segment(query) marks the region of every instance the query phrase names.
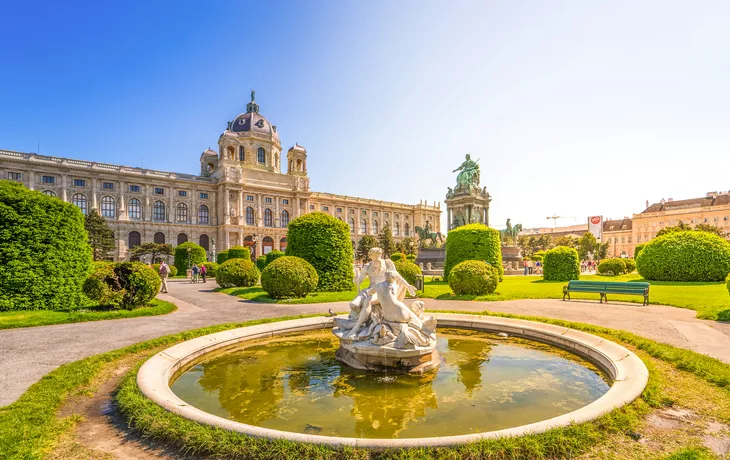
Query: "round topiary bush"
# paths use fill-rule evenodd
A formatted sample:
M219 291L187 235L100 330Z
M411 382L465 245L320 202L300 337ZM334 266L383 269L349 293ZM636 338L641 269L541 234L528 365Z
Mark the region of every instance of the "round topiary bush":
M394 264L398 273L411 285L415 285L417 275L421 275L422 271L419 266L412 262L405 260L396 260Z
M559 246L544 253L543 260L543 279L553 281L561 281L578 280L580 275L580 265L579 256L577 250L566 246Z
M626 264L623 259L617 258L613 258L611 259L605 259L601 261L597 268L598 273L605 275L613 276L617 276L623 274L626 270Z
M121 263L95 263L93 272L86 280L83 287L84 294L90 299L102 305L120 307L126 309L131 309L149 304L159 291L161 284L160 278L153 268L138 262L123 262Z
M460 263L453 267L448 280L449 285L455 294L460 295L483 295L493 293L496 289L499 277L499 273L497 269L484 261L476 260L468 260Z
M215 278L219 266L220 265L214 262L206 262L202 265L206 267L206 276L209 277Z
M392 255L391 253L390 259L394 262L404 260L406 259L402 253L393 253Z
M266 265L266 260L265 256L260 256L262 257L257 258L255 262L256 267L260 270L258 271L262 271L265 269Z
M223 250L218 253L216 257L216 261L219 265L225 262L228 258L228 250Z
M29 190L19 183L0 180L0 311L11 310L55 310L79 306L83 303L82 286L91 269L92 255L84 225L84 216L77 207L58 198L45 195L41 192Z
M641 243L643 244L637 244L634 249L634 255L633 259L636 261L637 260L640 253L643 249L645 247L645 243Z
M178 270L176 266L172 265L168 265L169 271L168 277L173 277L177 275L178 274Z
M261 284L263 289L271 298L304 297L316 288L318 281L318 276L316 271L313 266L303 259L295 256L283 256L275 259L265 267L261 275Z
M256 285L260 276L260 272L252 261L242 258L235 258L228 260L219 266L216 275L216 281L219 286L224 288L233 287L248 287Z
M267 266L276 259L285 256L285 253L281 251L277 250L273 250L268 253L267 253L265 258Z
M499 232L482 224L469 224L450 231L446 242L446 257L444 273L444 277L447 281L451 270L458 264L466 260L476 260L485 261L497 270L499 274L499 280L503 279L504 269L502 263L500 236Z
M288 227L286 255L301 257L311 264L317 272L319 278L317 290L322 291L341 291L353 289L353 250L350 238L350 230L347 224L327 214L319 212L313 212L302 216L291 221Z
M626 266L625 273L629 274L635 271L636 269L636 264L635 259L627 258L626 259L622 259L624 262Z
M242 246L233 246L227 250L227 260L238 258L246 259L247 260L251 260L251 254L249 248Z
M639 274L647 280L692 282L697 281L711 282L724 280L730 272L730 243L719 236L711 233L699 231L669 232L645 244L636 261Z
M177 272L184 272L187 270L188 260L188 247L190 250L190 259L189 257L190 268L194 264L200 264L206 261L206 252L204 248L192 242L185 242L175 247L174 252L174 265L177 269ZM174 276L171 273L170 276Z

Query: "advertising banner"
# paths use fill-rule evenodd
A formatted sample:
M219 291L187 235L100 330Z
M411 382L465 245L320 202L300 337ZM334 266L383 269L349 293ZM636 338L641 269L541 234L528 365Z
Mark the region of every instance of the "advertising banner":
M603 216L592 216L588 218L588 231L591 233L600 241L602 236L602 232Z

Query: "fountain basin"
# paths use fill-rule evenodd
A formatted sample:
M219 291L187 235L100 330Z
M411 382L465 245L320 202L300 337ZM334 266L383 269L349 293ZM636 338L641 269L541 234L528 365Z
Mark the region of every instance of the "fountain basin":
M290 332L332 328L332 318L319 317L265 324L221 332L182 343L157 354L144 364L138 374L138 385L146 396L169 411L201 423L258 437L320 444L357 446L375 449L458 445L501 436L515 436L546 431L551 428L592 420L637 398L646 386L648 371L639 358L624 347L596 336L557 326L514 319L456 314L436 314L440 327L456 327L491 332L505 332L511 335L554 345L583 357L599 368L612 382L610 389L601 397L589 404L566 414L525 425L492 431L437 437L390 439L323 436L270 429L238 422L214 415L187 404L170 389L170 383L180 370L208 353L253 339L274 336Z

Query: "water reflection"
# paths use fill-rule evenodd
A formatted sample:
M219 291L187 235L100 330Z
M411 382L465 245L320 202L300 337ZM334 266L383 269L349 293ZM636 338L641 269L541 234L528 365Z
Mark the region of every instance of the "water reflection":
M500 429L553 417L576 409L595 400L608 390L608 385L590 365L574 356L545 345L512 339L503 341L481 332L440 329L438 346L443 362L437 370L423 375L377 375L351 369L337 362L334 356L338 343L328 330L275 339L212 356L183 373L172 385L172 390L185 401L203 410L241 422L275 429L324 435L372 438L439 436Z

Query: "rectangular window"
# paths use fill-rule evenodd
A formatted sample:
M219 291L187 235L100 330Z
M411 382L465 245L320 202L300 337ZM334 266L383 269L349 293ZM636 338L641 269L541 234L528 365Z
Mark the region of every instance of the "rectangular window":
M208 199L208 193L201 192L199 195L200 199Z
M178 192L178 196L181 197L185 197L187 196L187 192L182 190L179 190Z
M82 179L74 179L73 182L73 186L76 187L85 187L86 185L86 181Z
M314 210L315 208L315 206L314 205L310 205L310 210Z
M163 195L164 195L164 188L154 188L154 194Z
M289 204L289 200L287 199L282 199L282 203L283 205L287 205Z
M342 211L342 208L338 208L340 207L336 208L336 212L339 213L343 212Z
M324 211L329 211L329 207L328 206L324 206L323 204L322 209Z
M7 174L7 178L10 180L21 180L22 178L22 173L14 172L8 172Z
M714 222L718 222L719 221L719 217L714 217L713 220Z
M55 177L53 176L42 176L42 178L41 182L47 184L55 184Z
M367 210L362 210L362 214L363 216L367 216Z
M129 192L138 193L140 192L140 186L138 185L129 185Z
M372 213L373 217L378 217L378 212L374 212Z
M265 203L267 204L271 204L273 201L271 197L265 197Z
M103 182L102 184L102 188L105 190L113 190L114 188L114 184L110 182Z
M251 202L255 201L255 197L251 195L247 195L246 197L246 201L251 201Z
M388 212L384 212L383 216L384 218L388 218L389 217L389 213Z

